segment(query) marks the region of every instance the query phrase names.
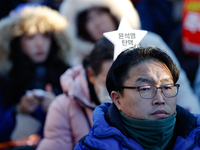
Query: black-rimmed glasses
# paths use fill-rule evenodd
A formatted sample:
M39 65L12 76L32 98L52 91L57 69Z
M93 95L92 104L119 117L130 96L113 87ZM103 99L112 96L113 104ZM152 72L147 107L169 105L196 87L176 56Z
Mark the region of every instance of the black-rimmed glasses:
M161 91L166 98L170 98L175 97L178 93L178 92L180 85L178 84L168 84L166 85L165 85L161 87L157 87L153 85L145 85L137 87L121 86L119 87L122 88L132 89L136 89L138 90L141 97L145 99L151 99L155 97L157 93L157 90L160 89L161 89Z

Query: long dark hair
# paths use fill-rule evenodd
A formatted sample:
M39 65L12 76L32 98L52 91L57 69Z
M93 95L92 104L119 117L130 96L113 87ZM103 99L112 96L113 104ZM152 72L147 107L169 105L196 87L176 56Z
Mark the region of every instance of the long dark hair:
M20 98L25 92L26 90L30 88L30 90L38 87L35 87L35 83L33 83L35 78L35 69L40 65L46 66L45 67L46 72L45 75L44 80L41 81L41 87L39 87L44 89L44 88L47 83L51 83L55 94L60 94L62 91L59 82L59 78L60 76L69 66L64 63L61 59L59 59L57 54L59 50L59 48L53 36L50 37L52 37L50 49L50 52L46 61L42 64L34 64L22 50L20 42L20 37L16 37L11 41L10 45L11 51L9 57L13 64L11 71L2 77L1 77L0 81L0 85L3 104L7 107L9 107L19 102Z
M34 64L22 50L21 44L20 40L22 36L18 37L16 37L11 40L10 45L11 52L10 53L9 58L12 62L14 65L13 69L14 68L19 65L20 67L21 68L26 69L30 68L30 66L34 65ZM49 33L44 33L51 37L51 41L50 52L48 57L46 61L44 62L47 63L51 63L52 60L57 59L57 55L59 48L53 36Z

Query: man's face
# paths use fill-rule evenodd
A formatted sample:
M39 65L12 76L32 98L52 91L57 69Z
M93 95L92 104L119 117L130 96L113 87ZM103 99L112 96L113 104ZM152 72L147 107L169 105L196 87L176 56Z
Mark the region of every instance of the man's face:
M111 96L114 102L118 109L128 116L136 119L149 120L156 120L166 118L174 114L175 113L176 105L176 97L170 98L166 98L161 91L162 90L158 88L156 96L150 99L145 99L141 97L138 90L136 89L128 89L124 88L124 92L123 95L118 92L114 91L111 92ZM123 86L127 86L136 87L146 85L153 85L159 87L161 87L168 84L174 84L173 79L173 78L170 71L165 64L162 63L157 61L152 60L148 60L136 66L133 66L129 71L129 76L127 80L126 79Z

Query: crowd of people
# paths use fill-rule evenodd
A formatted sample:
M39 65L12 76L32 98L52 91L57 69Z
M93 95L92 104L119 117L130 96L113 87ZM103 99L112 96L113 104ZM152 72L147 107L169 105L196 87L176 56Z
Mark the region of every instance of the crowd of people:
M28 139L32 135L39 135L40 139L35 145L20 144L22 149L52 150L63 149L157 149L198 149L198 138L200 131L199 117L200 111L200 72L198 58L184 54L181 45L180 22L173 20L176 6L182 4L181 0L176 3L168 0L161 1L157 0L67 0L14 1L10 0L1 2L7 5L0 14L0 144L0 148L11 148L16 146L9 145L10 141L16 142ZM118 56L116 60L113 60L115 47L113 43L104 37L103 33L117 30L123 16L125 16L133 29L141 30L147 30L147 34L140 42L140 46L128 48Z

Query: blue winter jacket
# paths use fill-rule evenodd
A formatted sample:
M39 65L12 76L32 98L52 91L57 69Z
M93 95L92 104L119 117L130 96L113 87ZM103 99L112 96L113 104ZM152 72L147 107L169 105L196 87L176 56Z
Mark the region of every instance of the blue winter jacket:
M138 143L132 139L128 137L127 133L122 124L119 113L115 105L110 103L105 103L96 107L93 113L93 120L94 124L90 131L88 135L81 139L76 145L74 150L101 150L143 150L143 147ZM176 111L177 109L176 123L173 136L168 145L166 149L169 150L171 149L176 150L191 150L189 149L195 150L200 149L200 115L194 115L188 112L188 111L177 105Z

